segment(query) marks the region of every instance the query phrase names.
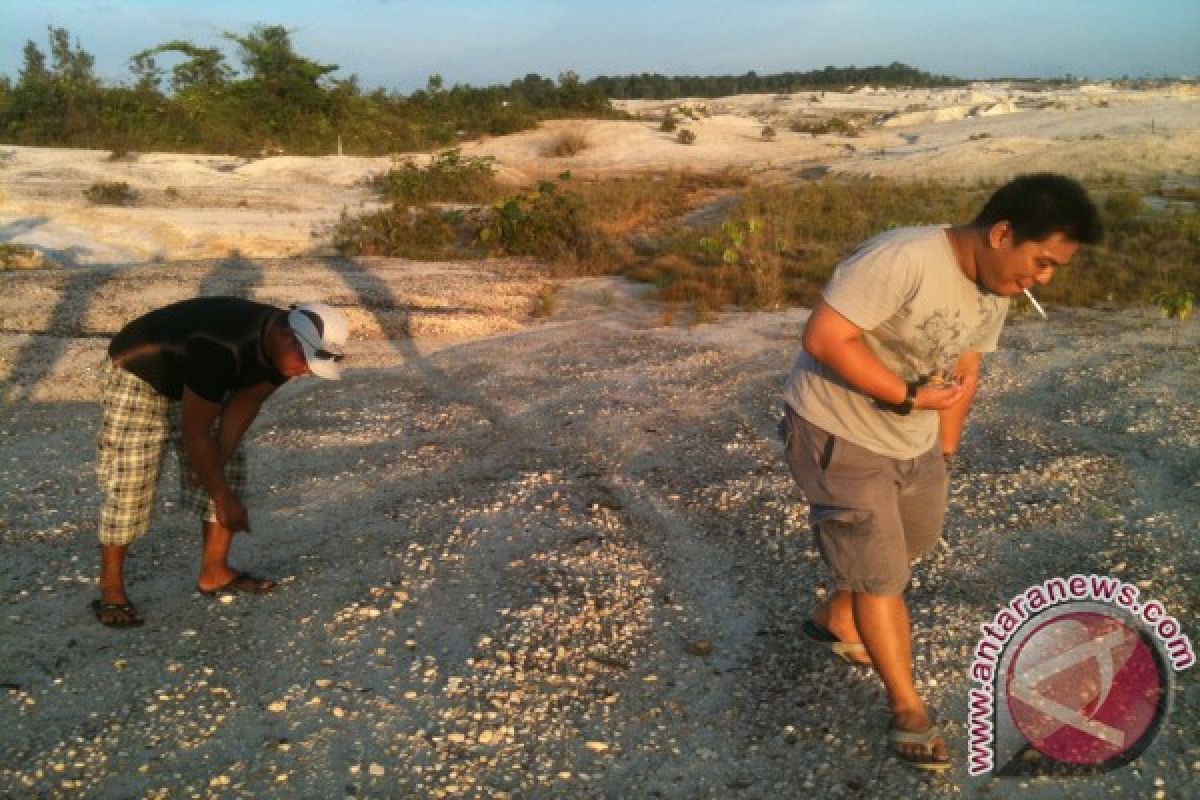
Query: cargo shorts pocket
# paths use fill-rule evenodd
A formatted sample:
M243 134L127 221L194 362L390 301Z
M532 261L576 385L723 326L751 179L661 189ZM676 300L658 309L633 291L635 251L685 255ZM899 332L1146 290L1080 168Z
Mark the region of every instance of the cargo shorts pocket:
M810 516L811 524L822 533L834 536L843 536L854 537L870 535L874 530L875 514L868 510L826 506L813 506Z

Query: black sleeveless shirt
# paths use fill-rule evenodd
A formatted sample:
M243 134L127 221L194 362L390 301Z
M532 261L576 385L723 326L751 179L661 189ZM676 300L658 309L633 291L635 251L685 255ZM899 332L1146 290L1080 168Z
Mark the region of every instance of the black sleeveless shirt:
M148 313L128 323L112 340L108 352L114 362L148 383L161 394L176 400L181 399L185 387L206 400L221 403L231 392L265 382L279 386L288 380L269 361L263 351L264 336L268 327L282 310L272 306L234 297L203 297L175 303Z

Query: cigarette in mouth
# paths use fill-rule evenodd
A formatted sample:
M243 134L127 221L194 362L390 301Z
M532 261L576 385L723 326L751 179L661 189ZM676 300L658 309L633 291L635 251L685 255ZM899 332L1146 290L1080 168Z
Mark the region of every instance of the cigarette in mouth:
M1049 319L1043 308L1028 289L1023 289L1023 292L1035 309L1043 319Z

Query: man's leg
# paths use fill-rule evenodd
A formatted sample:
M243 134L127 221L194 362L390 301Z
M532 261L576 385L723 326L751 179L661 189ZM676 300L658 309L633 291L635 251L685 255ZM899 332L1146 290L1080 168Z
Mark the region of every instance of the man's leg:
M125 586L123 569L129 545L102 545L100 546L101 554L101 572L99 583L102 603L111 604L125 604L129 602Z
M855 591L852 598L853 615L863 642L888 693L892 724L900 730L918 732L927 730L932 725L924 701L917 692L913 675L910 619L903 595L876 595ZM933 759L944 760L948 758L948 751L945 741L938 737L933 743ZM920 747L901 743L896 745L898 749L916 757L924 755Z
M852 594L849 590L839 589L834 592L829 599L816 608L811 616L814 622L831 633L844 643L860 643L862 639L856 624L853 611ZM871 664L871 658L866 655L856 656L848 655L844 656L860 664Z
M149 528L162 460L168 435L167 400L138 378L108 362L102 425L98 439L97 474L103 494L98 533L101 554L100 597L95 612L103 624L120 627L141 623L141 617L131 605L126 591L123 568L130 544L145 534Z
M205 520L203 524L203 544L200 575L197 581L197 588L204 592L226 589L256 593L265 593L270 591L277 585L275 581L256 577L232 568L228 562L234 533L214 520Z
M179 457L181 505L184 509L198 514L202 521L202 547L200 571L196 587L201 591L233 590L255 593L266 593L276 587L276 582L252 576L230 566L229 559L234 533L216 520L215 507L207 492L193 477L180 436L181 423L178 409L173 409L172 424L172 441ZM240 497L244 496L247 484L247 471L244 451L240 447L224 466L226 480L232 490Z
M196 586L205 591L225 586L235 577L236 573L227 563L233 537L232 532L214 520L207 520L202 523L203 543L200 574Z

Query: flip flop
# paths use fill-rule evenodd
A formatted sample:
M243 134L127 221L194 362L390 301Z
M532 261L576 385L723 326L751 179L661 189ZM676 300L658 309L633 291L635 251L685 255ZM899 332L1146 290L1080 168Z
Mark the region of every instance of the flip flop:
M201 594L207 596L215 596L228 593L243 592L253 594L268 594L276 588L277 583L269 579L259 577L245 571L235 571L233 577L224 585L210 589L204 589L197 586L197 591Z
M144 619L137 611L133 604L129 602L123 603L106 603L94 598L90 605L93 612L99 622L107 627L114 628L130 628L144 625Z
M933 743L942 737L935 722L931 722L930 727L922 732L905 731L889 725L888 737L893 747L893 754L907 765L924 770L939 773L949 769L951 764L948 756L945 760L934 757ZM915 745L923 747L923 753L917 754L906 753L898 748L900 744Z
M866 669L873 669L873 665L869 663L863 663L853 657L867 652L864 645L860 643L842 641L835 635L809 618L803 624L802 631L809 640L825 647L834 655L843 661L855 667Z

